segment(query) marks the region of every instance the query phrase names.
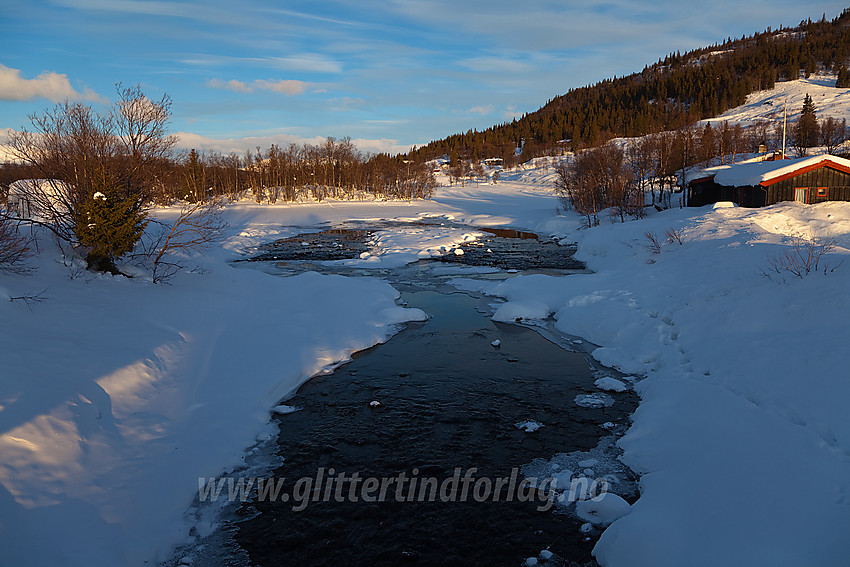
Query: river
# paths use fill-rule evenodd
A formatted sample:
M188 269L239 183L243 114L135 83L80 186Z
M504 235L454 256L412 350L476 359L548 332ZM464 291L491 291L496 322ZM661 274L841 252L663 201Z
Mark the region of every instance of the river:
M245 470L232 473L273 480L283 488L278 498L253 496L215 511L214 529L198 534L200 543L177 551L174 564L225 565L521 565L532 556L542 565L593 565L591 551L599 530L590 529L567 508L551 502L552 494L519 486L530 470L553 472L579 462L596 463L593 474L622 482L633 493L633 476L618 460L614 440L625 429L638 400L632 391L605 394L611 403L576 405L577 396L600 393L593 383L598 376L617 374L596 364L587 353L591 346L576 338L557 335L549 325L534 328L491 321L494 300L458 291L448 283L455 277L502 279L521 273L570 273L581 269L570 249L519 231L490 231L485 239L469 246L465 254L374 271L340 264L341 259L361 255L372 230L387 230L387 223L376 226L340 227L267 244L244 265L285 277L307 269L348 275L383 277L401 292L400 302L430 314L427 322L410 324L386 343L356 354L350 362L305 383L274 418L280 427L277 438L255 448ZM367 492L367 479L387 486ZM199 517L205 517L204 503L196 502Z

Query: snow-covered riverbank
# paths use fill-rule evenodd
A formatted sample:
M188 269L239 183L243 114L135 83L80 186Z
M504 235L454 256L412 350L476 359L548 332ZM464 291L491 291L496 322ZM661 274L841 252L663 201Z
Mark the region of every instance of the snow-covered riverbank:
M850 203L826 203L815 206L785 203L763 209L726 208L666 211L643 221L603 226L573 234L579 241L579 257L598 273L565 277L521 276L502 283L457 281L459 287L473 288L509 300L497 309L495 318L553 315L558 329L601 345L592 355L606 365L647 377L636 386L642 400L632 427L621 441L626 463L641 476L641 496L631 512L606 530L594 551L601 564L614 566L813 565L846 566L850 551L850 424L847 411L850 389L846 322L850 316L850 264L845 262L850 246ZM802 278L770 267L771 261L803 245L795 237L833 237L836 246L821 260L820 270ZM653 253L647 232L661 242L660 253ZM682 243L665 241L667 230L675 231Z
M469 220L470 214L486 224L525 223L534 213L519 219L515 213L556 204L549 194L532 189L517 195L517 187L492 188L489 194L495 202L522 201L527 208L505 205L515 216L495 215L440 202L361 203L337 202L274 207L245 204L230 205L223 214L230 225L224 244L188 261L198 269L183 272L166 285L153 285L137 279L94 275L78 267L68 267L49 237L40 238L41 253L30 262L38 270L27 276L3 275L0 281L0 338L2 345L0 399L0 565L140 565L165 558L174 545L184 540L190 527L182 516L196 494L198 477L215 475L240 463L245 449L270 432L269 409L309 377L391 336L402 322L425 318L424 312L396 306L397 291L378 279L305 274L291 278L278 278L226 264L251 246L327 222L361 218L416 218L425 213ZM387 242L395 246L374 252L389 264L418 253L437 254L468 238L469 231L448 230L425 233L409 232ZM7 298L40 294L44 301L30 306ZM474 204L476 199L458 191L448 193L453 199Z
M844 565L850 550L850 430L845 321L850 317L850 263L840 264L850 248L850 204L832 203L810 206L788 203L760 210L706 208L660 212L644 220L580 231L577 217L557 215L558 202L546 189L546 172L505 175L499 186L440 188L434 200L405 203L329 203L286 206L234 205L224 213L231 227L223 246L193 260L202 270L184 273L163 286L69 270L46 239L33 276L2 276L0 292L11 297L45 291L43 303L0 302L3 353L0 398L0 565L140 565L160 559L189 533L183 514L197 490L197 480L239 463L245 448L268 431L268 411L279 399L312 374L390 336L398 323L424 315L395 305L396 291L380 280L304 274L287 280L226 264L252 246L326 223L354 219L408 219L439 217L475 226L507 225L579 241L579 256L596 273L561 277L520 276L500 284L475 284L484 292L507 299L496 318L553 314L560 329L600 345L593 355L606 364L647 376L636 386L643 399L632 428L622 441L627 463L642 475L641 496L631 513L610 526L596 547L603 565ZM825 259L836 271L799 278L785 274L764 275L770 260L792 249L792 235L830 234L838 244ZM372 254L382 264L450 249L475 231L447 230L383 235ZM647 231L662 242L659 255L648 251ZM667 229L676 230L683 243L664 243Z

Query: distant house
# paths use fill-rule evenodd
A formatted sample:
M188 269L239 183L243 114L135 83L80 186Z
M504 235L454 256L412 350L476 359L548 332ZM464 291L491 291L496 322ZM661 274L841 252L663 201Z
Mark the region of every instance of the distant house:
M830 155L819 155L789 160L760 161L708 168L688 182L688 205L701 206L721 201L731 201L745 207L760 207L783 201L794 201L811 204L826 201L850 201L850 160Z
M16 181L10 184L7 199L7 206L10 213L20 218L50 222L54 221L57 214L66 215L68 210L67 204L70 202L72 189L69 185L57 180L35 179L25 179Z

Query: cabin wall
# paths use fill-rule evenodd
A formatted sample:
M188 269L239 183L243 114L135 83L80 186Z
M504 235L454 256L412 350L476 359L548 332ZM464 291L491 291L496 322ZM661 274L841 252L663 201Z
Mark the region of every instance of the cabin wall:
M764 187L759 186L735 187L719 185L711 181L689 184L688 206L698 207L722 201L730 201L744 207L759 207L765 205L766 192Z
M796 189L805 187L809 189L807 203L816 203L826 201L850 201L850 174L845 173L828 167L822 167L768 186L766 204L772 204L783 201L794 201ZM817 187L827 187L827 196L817 196Z

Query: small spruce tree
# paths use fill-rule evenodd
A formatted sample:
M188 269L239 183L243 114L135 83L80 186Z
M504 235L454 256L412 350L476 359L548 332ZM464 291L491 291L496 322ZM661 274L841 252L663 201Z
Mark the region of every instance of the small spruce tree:
M819 135L820 130L815 111L815 106L810 96L806 94L800 116L794 129L794 146L799 156L804 156L808 154L808 149L818 145Z
M137 197L122 197L119 191L101 175L96 177L91 193L81 201L74 214L75 232L80 243L89 250L86 259L88 269L117 274L116 259L132 251L135 245L141 237L147 222L145 213Z
M842 64L838 70L837 75L836 88L850 88L850 74L847 69L845 65Z
M204 169L199 156L195 149L192 148L184 164L185 173L184 178L185 194L183 199L191 203L204 202L204 189L206 185L206 178Z

